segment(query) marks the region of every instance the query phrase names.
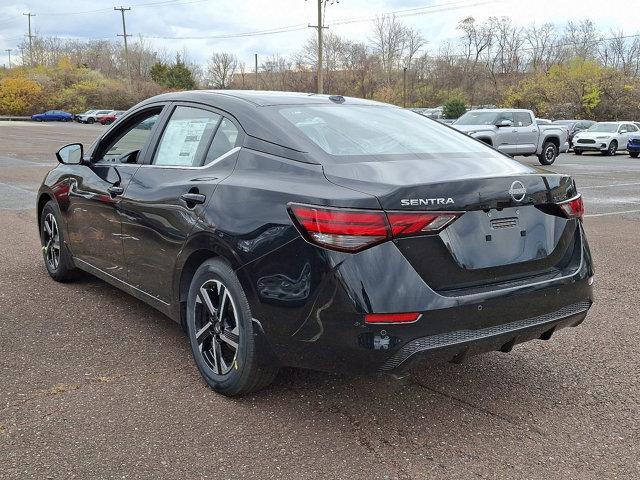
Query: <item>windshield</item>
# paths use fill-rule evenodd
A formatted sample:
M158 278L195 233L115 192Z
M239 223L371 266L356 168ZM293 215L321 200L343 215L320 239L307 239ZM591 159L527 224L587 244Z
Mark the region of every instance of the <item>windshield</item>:
M278 107L279 114L283 117L309 140L330 155L346 157L345 161L353 161L353 156L362 156L419 155L423 158L430 156L441 158L448 156L497 156L494 150L460 132L407 110L385 106L354 106L307 105L292 107Z
M494 112L480 111L470 111L461 116L459 119L454 122L454 124L459 125L494 125L497 123L498 113Z
M589 127L587 131L592 132L604 132L613 133L617 131L618 127L618 125L614 123L597 123Z

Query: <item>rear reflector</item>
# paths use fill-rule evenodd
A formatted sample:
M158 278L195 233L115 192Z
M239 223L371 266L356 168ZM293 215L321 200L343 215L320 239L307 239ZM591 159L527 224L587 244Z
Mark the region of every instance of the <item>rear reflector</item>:
M369 314L365 315L365 323L408 323L415 322L420 317L420 313L397 313L393 314Z
M580 194L572 199L558 204L567 218L575 218L582 219L584 215L584 207L583 200Z
M288 205L293 218L303 235L312 243L335 250L350 252L357 252L374 245L390 239L416 235L421 235L439 232L464 212L387 212L375 210L365 210L334 208L295 204Z

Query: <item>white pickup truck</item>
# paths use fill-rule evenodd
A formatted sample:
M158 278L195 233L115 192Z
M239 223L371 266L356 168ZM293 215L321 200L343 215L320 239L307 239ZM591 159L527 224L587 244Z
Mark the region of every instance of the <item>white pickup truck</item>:
M524 156L537 155L541 165L551 165L559 153L568 151L569 147L568 138L568 131L566 127L554 124L548 125L538 125L532 111L517 109L483 109L468 111L452 124L454 128L488 144L500 151L511 156Z

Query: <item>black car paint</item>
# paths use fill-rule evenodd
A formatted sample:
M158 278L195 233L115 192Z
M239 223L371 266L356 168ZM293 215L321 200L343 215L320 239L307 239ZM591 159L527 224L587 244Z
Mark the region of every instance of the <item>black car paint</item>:
M206 257L223 256L236 272L248 298L253 316L281 364L329 370L375 371L399 348L412 339L450 331L480 328L543 314L573 303L592 300L592 261L581 222L554 217L559 248L566 247L557 257L542 255L538 259L515 265L505 264L504 252L513 238L495 233L491 246L465 258L479 263L465 266L455 251L454 228L435 236L391 240L355 254L327 250L306 242L293 224L286 206L290 202L350 208L416 210L401 205L401 198L445 197L456 197L456 209L470 210L469 219L478 224L480 216L499 216L543 202L553 203L574 197L577 192L572 179L514 162L497 171L487 167L478 175L479 158L458 158L458 171L442 170L436 158L337 164L322 162L323 152L301 141L300 135L269 113L269 105L331 102L324 96L195 92L164 94L135 106L96 142L92 150L99 150L101 141L149 106L164 108L136 164L94 165L90 160L78 166L60 165L46 176L38 196L38 213L48 199L56 199L63 216L70 251L77 265L146 302L181 323L191 274ZM151 159L169 110L178 104L216 110L240 126L240 148L208 166L191 168L150 166ZM417 323L402 325L367 325L362 320L366 313L410 312L423 313ZM529 194L518 203L508 194L509 184L516 179L524 182ZM179 196L196 191L207 196L203 205L187 205ZM415 182L415 171L420 168L431 171L432 183ZM108 188L116 183L125 189L122 195L111 195ZM420 210L445 210L435 204ZM371 102L349 99L346 104ZM535 236L535 225L526 229Z

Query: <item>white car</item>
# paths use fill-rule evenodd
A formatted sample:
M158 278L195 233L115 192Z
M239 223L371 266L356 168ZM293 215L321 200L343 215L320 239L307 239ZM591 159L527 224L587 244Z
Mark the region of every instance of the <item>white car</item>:
M576 134L573 139L574 153L579 156L585 151L598 151L605 155L613 156L617 151L626 149L629 138L632 134L637 134L640 130L632 121L624 121L622 122L600 122L596 123L589 128Z
M76 120L81 123L87 123L91 124L96 122L98 117L109 114L115 110L90 110L82 114L76 115Z

